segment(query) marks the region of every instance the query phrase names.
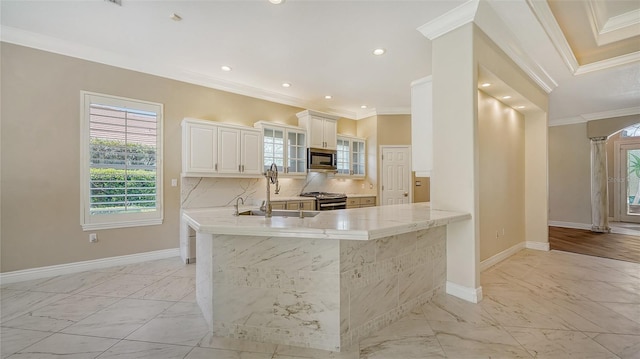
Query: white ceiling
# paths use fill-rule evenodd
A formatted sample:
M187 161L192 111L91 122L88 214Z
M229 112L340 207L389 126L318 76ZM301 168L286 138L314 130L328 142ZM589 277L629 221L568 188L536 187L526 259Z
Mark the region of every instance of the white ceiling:
M463 4L464 0L394 1L323 1L288 0L280 5L272 5L267 0L207 1L145 1L123 0L120 6L102 0L68 1L28 1L2 0L0 4L1 40L55 52L297 106L328 112L350 118L362 118L372 114L410 113L410 82L431 74L431 42L416 29ZM640 61L575 75L577 67L567 66L568 61L536 9L547 4L539 0L483 0L500 21L475 18L478 25L491 37L510 33L509 41L499 45L522 57L544 80L550 91L550 120L557 123L627 112L640 111ZM372 50L379 47L388 51L384 56L372 56ZM174 12L183 18L179 22L169 19ZM232 66L232 72L220 71L222 65ZM292 83L291 88L282 88L282 82ZM324 99L325 94L333 96L331 100ZM494 24L502 23L506 30Z

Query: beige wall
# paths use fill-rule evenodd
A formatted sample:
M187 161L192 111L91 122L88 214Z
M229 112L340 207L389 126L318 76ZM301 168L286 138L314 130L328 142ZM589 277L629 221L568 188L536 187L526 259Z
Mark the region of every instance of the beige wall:
M337 129L337 133L340 134L352 136L357 136L357 121L351 119L341 118L338 120Z
M480 261L484 260L513 246L523 241L525 237L525 209L524 205L525 167L525 127L523 115L483 92L478 91L478 136L480 151L479 155L480 253Z
M414 203L421 202L430 202L430 177L416 177L414 172L412 172L413 200ZM416 185L417 180L420 182L420 186Z
M586 123L549 127L549 220L554 221L587 224L591 225L590 174L590 141L587 135L587 127Z
M587 126L587 136L590 138L598 137L609 136L629 126L640 122L640 115L635 115L623 116L614 118L598 120L588 121Z
M180 188L170 186L171 179L180 179L181 163L181 121L185 116L252 126L255 121L263 120L297 125L296 113L304 109L274 103L59 55L9 44L1 43L2 124L1 159L2 189L1 272L109 257L178 247L179 228ZM91 245L88 240L88 232L83 232L80 226L79 155L80 90L90 91L155 102L164 104L164 224L155 226L97 231L99 242Z
M411 115L378 115L377 118L378 145L411 145Z

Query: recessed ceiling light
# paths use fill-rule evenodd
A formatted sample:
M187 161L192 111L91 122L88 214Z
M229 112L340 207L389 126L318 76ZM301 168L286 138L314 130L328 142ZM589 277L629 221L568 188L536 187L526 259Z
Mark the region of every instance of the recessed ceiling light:
M279 4L281 4L285 1L283 0L269 0L270 3L278 5Z
M181 21L182 19L182 17L175 13L172 13L170 17L170 19L174 20L175 21Z
M481 87L487 87L491 86L491 83L483 83L482 82Z
M361 105L361 107L360 105L361 109L365 109L368 107L365 105Z
M226 71L227 72L232 70L233 69L229 66L223 65L225 66L221 66L221 70L224 71Z
M323 97L326 99L332 99L332 96L331 95L327 95Z
M382 55L387 51L383 48L378 48L374 50L373 49L373 54L378 56Z
M523 109L526 107L524 106L518 106L515 108L519 109Z
M282 87L288 88L292 86L290 85L292 84L288 83L284 82L286 83L282 83Z
M506 96L501 97L504 99L508 99L512 98L512 97L508 95Z

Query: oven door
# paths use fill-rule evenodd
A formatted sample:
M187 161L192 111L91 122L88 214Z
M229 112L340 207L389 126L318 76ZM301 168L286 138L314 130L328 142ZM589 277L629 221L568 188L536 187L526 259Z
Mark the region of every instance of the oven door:
M322 211L331 210L346 209L346 198L342 198L344 199L329 199L317 200L317 210Z

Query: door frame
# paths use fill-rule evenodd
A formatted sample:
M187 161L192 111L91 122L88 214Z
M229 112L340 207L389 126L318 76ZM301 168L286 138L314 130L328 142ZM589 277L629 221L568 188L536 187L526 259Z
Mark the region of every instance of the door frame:
M380 145L378 150L380 155L378 158L378 163L379 183L378 187L379 197L379 201L380 205L384 204L383 192L382 187L384 185L383 181L384 177L383 170L384 170L382 165L383 161L383 157L384 149L391 148L403 148L408 149L408 165L409 173L407 177L409 182L408 184L409 190L409 203L413 203L413 179L412 172L413 174L412 161L412 145Z
M640 139L636 138L631 138L627 140L619 140L614 142L614 185L613 183L614 191L614 211L613 215L614 221L626 222L629 221L626 217L626 212L623 214L623 203L622 199L625 198L625 207L626 209L627 183L627 172L623 173L623 169L626 169L626 165L621 167L622 152L627 145L635 145L640 146Z

